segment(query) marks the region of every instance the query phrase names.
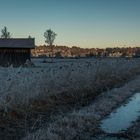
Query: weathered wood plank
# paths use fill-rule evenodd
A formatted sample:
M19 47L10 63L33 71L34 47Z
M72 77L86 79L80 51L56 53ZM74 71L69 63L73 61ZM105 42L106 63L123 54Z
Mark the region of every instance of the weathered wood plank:
M23 65L26 61L27 59L31 60L30 59L31 54L30 49L26 48L28 49L22 49L24 48L19 49L15 48L10 49L8 48L0 48L0 65L4 66L8 66L12 64L15 66Z

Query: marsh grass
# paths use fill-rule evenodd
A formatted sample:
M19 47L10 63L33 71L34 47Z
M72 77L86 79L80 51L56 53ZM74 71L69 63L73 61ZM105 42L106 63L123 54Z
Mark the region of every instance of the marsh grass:
M1 114L0 118L5 121L5 128L8 128L6 124L9 124L9 122L14 122L17 126L19 130L28 130L21 134L29 133L38 129L45 122L52 122L55 117L64 113L65 114L72 112L74 110L78 110L83 107L87 106L93 102L95 98L103 92L111 89L117 87L121 86L136 76L140 74L140 61L133 59L135 60L116 59L118 60L88 60L84 61L68 62L49 64L45 67L23 68L0 68L1 79L0 80L0 95L1 93L0 102L0 110ZM38 124L34 123L41 117L39 116L45 116L41 118L42 123ZM73 122L73 127L79 119L79 125L82 124L79 118ZM76 133L75 129L70 131L68 128L67 134L69 130L69 132ZM52 132L47 131L48 135ZM18 129L14 127L13 129ZM55 134L53 137L57 136ZM21 124L20 126L17 124Z

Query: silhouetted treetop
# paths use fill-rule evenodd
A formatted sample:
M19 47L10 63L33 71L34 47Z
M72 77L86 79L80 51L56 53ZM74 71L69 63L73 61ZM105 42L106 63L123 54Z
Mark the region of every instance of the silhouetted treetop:
M8 31L6 26L5 25L3 29L1 29L1 38L11 38L11 33L9 32Z

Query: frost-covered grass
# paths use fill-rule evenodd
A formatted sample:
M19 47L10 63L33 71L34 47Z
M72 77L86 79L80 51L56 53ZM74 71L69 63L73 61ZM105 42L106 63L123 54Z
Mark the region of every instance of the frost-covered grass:
M25 120L27 124L30 120L26 120L26 116L28 116L28 112L34 119L35 114L46 114L48 118L53 114L57 115L57 111L60 113L66 106L67 110L66 114L69 113L69 107L71 110L76 110L76 106L81 107L87 105L98 95L103 91L112 89L114 87L119 87L123 84L128 81L135 76L140 74L140 60L138 59L83 59L70 59L54 60L54 63L41 63L43 59L33 60L36 67L23 67L15 68L11 67L7 68L0 67L0 119L8 123L11 119L15 121L24 123ZM79 121L79 125L83 124L78 117ZM77 136L77 132L71 130L71 134L75 132ZM69 133L69 129L65 129L68 130L66 134ZM86 118L88 114L85 114L85 118ZM76 131L82 131L80 129ZM61 114L60 117L61 120Z
M133 139L138 140L140 139L140 115L137 120L134 122L132 126L131 125L129 129L128 127L128 129L125 133L125 136L129 138L129 139Z
M39 129L36 133L28 134L29 135L22 139L25 140L58 140L58 139L62 140L81 139L91 139L91 137L93 137L98 133L100 133L100 130L98 129L99 123L100 120L104 118L105 115L109 114L112 110L112 108L114 108L118 106L118 104L120 104L124 102L125 99L133 95L135 91L139 91L140 89L140 77L139 77L134 80L128 83L124 86L119 88L115 88L107 92L102 93L92 104L81 109L76 111L76 110L63 116L61 116L56 120L50 124L43 127Z
M124 59L103 59L99 60L91 59L84 59L80 60L68 61L63 60L63 62L47 63L43 64L44 66L35 67L31 68L12 68L14 67L7 68L0 68L0 110L3 110L4 113L7 113L12 110L22 111L23 112L31 108L40 108L46 104L50 107L54 104L54 105L64 103L64 104L78 102L81 98L85 98L97 96L96 93L101 92L105 90L113 87L122 83L135 75L140 73L140 61L137 59L128 60Z

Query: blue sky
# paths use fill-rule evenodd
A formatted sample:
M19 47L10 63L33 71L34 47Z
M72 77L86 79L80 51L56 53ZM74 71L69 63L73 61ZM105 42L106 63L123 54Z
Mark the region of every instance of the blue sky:
M102 48L107 47L140 46L140 0L0 0L0 28L3 28L3 26L7 26L9 31L12 33L13 37L27 37L30 35L36 38L36 44L38 45L45 44L43 35L46 29L50 28L56 32L57 36L55 42L56 45L66 45L70 47L74 45L82 47L97 47Z

